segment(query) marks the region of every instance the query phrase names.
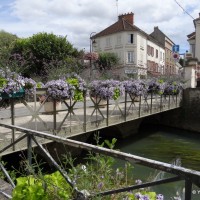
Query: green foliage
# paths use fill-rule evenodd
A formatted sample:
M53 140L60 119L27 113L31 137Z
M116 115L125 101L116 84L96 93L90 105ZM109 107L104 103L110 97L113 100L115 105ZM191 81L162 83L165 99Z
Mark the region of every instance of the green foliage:
M74 86L75 90L74 88L74 98L73 99L77 101L83 101L84 100L83 93L83 92L79 90L79 82L77 78L69 78L65 81L67 82L71 85Z
M114 194L110 196L91 196L93 194L98 193L103 191L126 187L132 185L134 181L133 176L133 167L129 162L125 162L124 166L116 169L115 164L115 159L111 157L97 153L88 152L88 155L85 159L84 164L75 165L75 159L72 158L71 154L67 154L63 155L63 167L67 170L69 178L71 179L75 186L80 191L84 191L91 195L90 199L97 200L123 199L136 200L135 193L138 193L142 195L148 195L150 200L156 200L156 193L150 191L146 189L141 189L136 191L132 191ZM55 200L74 199L73 193L73 189L69 185L63 177L58 171L49 175L43 175L39 172L37 176L32 170L34 176L23 177L17 178L17 185L13 191L13 200ZM98 134L95 134L95 139L98 146L104 147L106 144L110 149L114 149L117 139L113 138L111 141L107 140L100 144L100 138Z
M101 53L99 55L99 59L96 61L97 67L100 71L109 70L113 68L113 67L119 63L119 59L117 55L114 53L106 52Z
M144 190L138 190L138 193L142 194L140 195L145 195L149 197L149 200L156 200L156 193L154 192L152 192ZM135 197L135 192L133 193L129 193L128 195L129 199L127 200L137 200L139 199Z
M2 30L0 32L0 50L2 50L4 48L10 48L13 43L17 38L17 36L10 33L6 32Z
M58 171L49 175L46 175L40 179L39 177L36 178L32 176L24 177L17 178L17 185L14 189L13 191L12 198L14 200L39 200L37 199L45 200L64 199L62 200L69 199L70 199L71 189L70 187L60 173Z
M8 82L7 79L6 79L2 77L0 77L0 88L3 88L7 83Z
M17 54L24 58L27 61L26 66L27 66L26 70L22 72L25 76L29 76L33 77L38 75L44 77L42 78L47 79L49 72L54 70L54 74L55 72L54 68L58 68L62 67L63 68L67 68L68 64L74 63L74 58L78 57L79 53L78 50L73 47L72 44L67 41L66 37L61 36L57 36L52 33L39 33L37 34L36 34L31 37L23 39L19 39L15 44L12 51L12 55Z

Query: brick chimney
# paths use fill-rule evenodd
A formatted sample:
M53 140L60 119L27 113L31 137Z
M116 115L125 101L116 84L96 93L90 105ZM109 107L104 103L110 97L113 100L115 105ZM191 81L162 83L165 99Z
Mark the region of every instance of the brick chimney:
M127 21L132 25L134 24L134 15L131 11L131 13L126 13L118 16L118 20L119 20L123 19Z

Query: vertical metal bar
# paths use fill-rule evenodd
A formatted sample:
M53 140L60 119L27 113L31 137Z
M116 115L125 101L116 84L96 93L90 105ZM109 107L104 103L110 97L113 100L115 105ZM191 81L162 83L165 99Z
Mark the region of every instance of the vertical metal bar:
M87 131L86 124L86 95L84 95L84 120L83 127L85 133Z
M56 103L57 103L55 99L53 101L53 117L54 131L55 136L56 134L56 127L57 129L56 124Z
M161 95L160 98L160 113L162 110L162 96L164 95Z
M14 125L15 125L15 117L14 102L14 98L10 98L11 104L11 124ZM15 128L12 128L12 142L16 141L15 140L15 132L16 132ZM13 149L14 152L15 150L15 146L14 144L12 149Z
M34 92L34 111L35 125L35 130L37 130L37 122L36 115L35 117L37 107L36 106L37 99L36 94L36 89Z
M153 92L151 92L151 103L150 114L152 114L152 104L153 96Z
M27 156L29 167L31 167L32 163L32 140L31 135L28 135L27 138Z
M170 95L169 93L169 98L168 105L168 109L170 109L170 102L171 104L170 99Z
M142 95L140 93L139 104L139 118L141 115L141 107Z
M176 95L176 108L177 106L177 93Z
M192 198L192 182L189 180L185 180L185 200L191 200Z
M109 99L107 97L107 106L106 104L107 110L107 115L106 113L107 116L106 121L106 125L109 126Z
M127 111L127 92L125 90L125 106L124 110L125 108L124 113L124 120L126 123Z

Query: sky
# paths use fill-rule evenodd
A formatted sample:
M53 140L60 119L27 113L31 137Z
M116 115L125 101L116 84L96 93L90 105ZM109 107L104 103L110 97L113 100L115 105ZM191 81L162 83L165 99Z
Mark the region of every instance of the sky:
M180 53L185 53L189 48L186 36L194 31L193 19L198 18L200 11L200 4L199 0L119 0L0 0L0 29L14 34L21 38L26 38L38 33L43 32L53 33L57 35L67 36L67 40L80 50L89 51L91 33L95 32L97 33L101 31L117 21L119 15L131 12L134 12L134 24L148 34L152 33L155 26L158 26L161 31L165 33L175 44L180 45Z

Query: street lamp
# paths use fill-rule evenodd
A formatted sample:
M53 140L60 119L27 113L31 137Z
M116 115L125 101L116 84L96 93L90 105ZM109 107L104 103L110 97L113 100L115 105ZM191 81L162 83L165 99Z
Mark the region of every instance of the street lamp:
M90 57L91 55L90 60L90 80L92 77L92 53L93 49L92 48L92 44L95 43L95 42L96 41L91 39L92 35L96 33L97 32L91 32L90 35Z

